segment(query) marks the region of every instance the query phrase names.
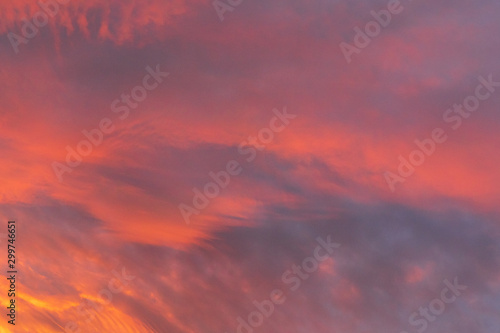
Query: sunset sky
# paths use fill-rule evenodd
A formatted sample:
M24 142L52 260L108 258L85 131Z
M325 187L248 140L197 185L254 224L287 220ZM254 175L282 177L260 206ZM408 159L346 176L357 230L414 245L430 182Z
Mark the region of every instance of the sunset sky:
M500 333L500 1L494 0L65 0L0 0L0 213L1 313L0 332L168 333ZM8 324L7 223L16 220L16 325Z

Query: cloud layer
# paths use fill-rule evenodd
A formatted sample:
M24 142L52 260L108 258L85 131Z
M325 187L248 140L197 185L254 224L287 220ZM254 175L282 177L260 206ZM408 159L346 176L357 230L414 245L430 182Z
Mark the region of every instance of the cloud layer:
M500 286L499 209L498 135L500 87L454 131L443 118L445 111L474 93L480 75L499 81L497 30L500 7L496 0L472 4L466 1L400 2L404 8L348 65L338 44L354 41L355 29L374 19L370 12L387 9L387 1L244 1L220 19L209 1L69 1L26 43L19 44L17 54L9 41L9 32L22 36L23 18L32 19L41 7L32 1L0 1L0 146L2 186L0 218L18 220L19 272L19 317L15 332L60 332L78 327L83 332L237 332L239 316L246 319L255 308L252 302L265 300L274 289L284 290L286 299L254 332L419 332L408 320L414 312L439 297L445 281L456 278L469 288L434 321L429 321L427 332L499 332ZM437 127L445 129L448 139L392 193L384 177L385 171L397 172L399 154L405 158ZM212 180L209 173L224 170L231 159L239 162L243 171L186 225L178 206L182 203L193 205L194 188L201 189ZM317 237L329 237L342 246L293 292L281 278L284 272L313 255ZM58 179L52 163L66 164L67 146L76 151L86 132L97 128L105 117L115 126L80 164ZM239 150L240 143L251 141L283 107L296 117L249 161ZM112 104L143 84L149 67L171 73L135 107L121 101L130 111L123 120ZM105 295L119 274L126 284L108 300ZM1 333L15 331L2 319Z

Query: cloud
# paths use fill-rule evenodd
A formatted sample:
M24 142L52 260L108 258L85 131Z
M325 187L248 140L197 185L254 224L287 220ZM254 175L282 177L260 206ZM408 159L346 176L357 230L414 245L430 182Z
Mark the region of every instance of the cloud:
M443 126L442 113L474 90L479 74L499 78L496 36L498 3L494 0L475 5L465 1L413 2L348 66L337 44L354 36L353 27L371 20L370 11L383 8L387 1L244 1L221 23L209 1L71 1L15 55L6 34L21 29L23 17L30 18L40 8L33 1L0 1L0 145L2 189L0 213L2 220L15 218L19 224L20 270L20 332L55 332L73 320L85 332L236 332L238 316L244 317L254 310L253 300L263 301L274 288L290 289L281 279L283 272L312 254L316 237L329 235L343 246L294 292L287 291L285 303L258 330L264 332L413 332L408 316L440 295L444 280L456 277L470 288L431 325L434 331L497 333L498 293L500 284L498 236L498 115L496 110L500 95L494 95L455 132L447 128L448 140L393 194L388 189L382 173L397 168L399 155L407 155L415 148L414 140L426 138L435 127ZM210 181L209 172L222 170L233 158L241 162L244 171L189 225L185 225L177 205L191 202L194 189ZM84 137L81 131L96 128L104 117L112 119L116 129L60 183L52 170L52 161L65 162L66 146L75 147ZM269 124L273 109L285 107L298 117L248 164L237 151L238 145ZM158 65L171 75L122 121L110 108L113 101L142 82L146 67ZM136 278L106 306L99 294L123 265ZM91 301L105 306L93 320L78 307ZM0 330L7 330L7 323L1 321Z

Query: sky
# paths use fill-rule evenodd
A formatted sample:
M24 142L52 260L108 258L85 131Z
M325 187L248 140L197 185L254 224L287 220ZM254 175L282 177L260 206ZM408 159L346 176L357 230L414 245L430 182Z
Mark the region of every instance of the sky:
M223 333L471 333L500 333L500 173L499 169L500 81L500 1L404 0L107 0L0 0L0 175L1 311L0 332ZM10 285L7 263L7 221L16 221L16 259L15 296L7 296ZM10 300L15 300L15 322L8 316Z

